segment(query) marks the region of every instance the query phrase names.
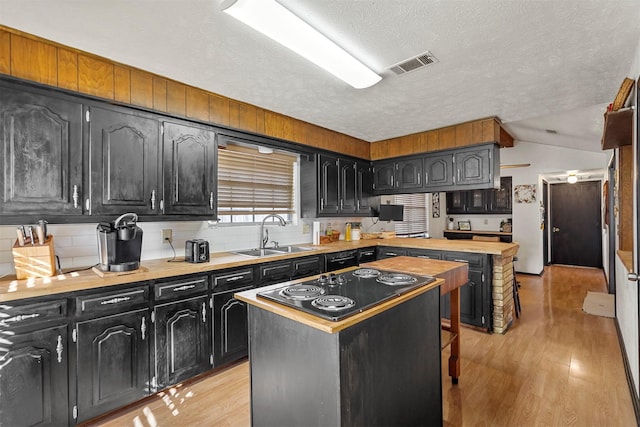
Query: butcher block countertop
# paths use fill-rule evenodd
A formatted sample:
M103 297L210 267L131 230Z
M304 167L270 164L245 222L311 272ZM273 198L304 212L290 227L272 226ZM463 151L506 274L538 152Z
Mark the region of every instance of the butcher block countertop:
M253 289L234 294L234 297L249 304L290 319L313 328L332 334L338 332L363 321L387 310L443 284L444 279L436 279L436 280L423 286L416 288L397 297L385 301L373 307L339 321L332 321L324 319L272 301L257 297L257 294L271 289L277 289L284 286L284 283L276 284L257 289ZM309 280L309 278L304 278L285 283L288 284L293 284ZM334 274L355 269L358 267L352 267L347 269L335 271Z
M210 262L196 264L180 262L183 258L177 258L178 262L171 262L167 259L143 260L140 269L127 274L99 276L90 269L60 274L52 277L20 280L10 277L0 279L0 302L85 290L115 285L159 279L188 274L212 272L218 270L286 259L374 246L390 246L490 254L504 256L515 255L519 247L518 243L504 243L463 240L394 238L390 239L361 240L352 242L339 241L324 245L299 244L313 250L257 258L234 254L233 252L212 252Z

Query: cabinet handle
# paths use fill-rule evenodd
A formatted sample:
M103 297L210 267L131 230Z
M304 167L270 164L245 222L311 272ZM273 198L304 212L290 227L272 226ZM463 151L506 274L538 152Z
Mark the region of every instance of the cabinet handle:
M391 187L394 187L394 176L391 176Z
M195 285L183 285L185 286L181 286L174 288L173 287L173 292L178 292L187 290L195 288Z
M103 305L115 304L126 301L130 300L132 298L127 296L128 297L119 297L113 298L109 300L102 301L100 304Z
M342 198L340 201L340 209L343 209L344 207L344 202Z
M151 209L154 210L155 210L156 194L156 190L154 189L151 194Z
M40 313L35 313L31 314L28 314L18 315L7 319L1 322L0 323L1 324L8 324L14 322L21 322L29 319L36 318L40 316Z
M230 277L226 279L228 283L229 282L234 282L242 279L246 276L242 275L237 275L239 276Z
M428 172L425 172L425 184L428 184L429 182L429 177Z
M418 177L417 184L420 185L421 185L421 174L418 174L417 179Z
M62 363L63 346L62 343L62 336L60 335L58 335L57 340L56 353L57 351L57 360L59 364Z
M360 200L357 200L356 203L356 208L359 212L360 208Z
M398 254L393 252L387 252L387 255L390 256L398 256Z
M146 334L146 328L147 330L146 323L146 317L143 316L141 320L141 326L142 340L145 340Z
M468 263L470 262L467 260L458 259L454 259L455 262L459 262Z
M459 168L457 171L457 182L460 182L460 177L461 173Z
M73 192L72 196L74 208L78 208L79 197L78 186L79 185L74 185L73 188Z
M320 209L323 210L324 208L324 200L322 197L320 200Z
M85 200L85 211L89 212L90 210L90 199L88 198L86 199Z
M204 302L202 302L202 319L203 323L206 323L206 303Z
M209 204L210 210L214 210L214 192L210 192Z

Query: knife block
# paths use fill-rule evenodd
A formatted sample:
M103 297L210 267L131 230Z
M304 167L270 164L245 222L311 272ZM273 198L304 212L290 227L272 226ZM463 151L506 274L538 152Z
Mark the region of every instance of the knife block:
M56 274L53 236L48 236L46 240L43 244L34 244L36 245L26 244L21 247L16 239L12 250L16 275L17 279L22 279L38 277L50 277Z

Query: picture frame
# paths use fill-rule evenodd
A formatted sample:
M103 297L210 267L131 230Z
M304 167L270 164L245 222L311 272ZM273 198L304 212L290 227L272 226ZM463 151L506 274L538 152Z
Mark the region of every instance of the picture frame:
M458 226L459 230L468 231L472 230L471 229L471 225L469 220L464 220L466 221L458 221Z

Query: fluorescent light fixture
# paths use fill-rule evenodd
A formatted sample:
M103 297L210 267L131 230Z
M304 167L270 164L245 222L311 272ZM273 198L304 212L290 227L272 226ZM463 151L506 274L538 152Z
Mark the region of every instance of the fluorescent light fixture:
M577 183L578 179L579 178L575 175L577 174L571 174L567 177L567 181L569 184L573 184Z
M288 48L346 82L357 89L367 88L379 82L382 78L333 42L274 0L227 0L220 5L223 11Z

